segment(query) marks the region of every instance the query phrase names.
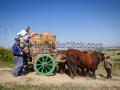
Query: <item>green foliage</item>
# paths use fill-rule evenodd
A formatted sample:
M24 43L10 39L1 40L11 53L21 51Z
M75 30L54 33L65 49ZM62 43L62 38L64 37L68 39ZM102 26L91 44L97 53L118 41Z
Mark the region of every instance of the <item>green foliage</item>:
M112 51L107 51L109 52L105 52L105 56L114 56L116 54Z
M114 66L115 68L120 70L120 62L114 62Z
M14 62L12 52L10 48L8 48L0 47L0 62L5 63L3 64L13 63Z
M108 51L119 51L120 49L120 48L110 48L112 49L108 49Z
M111 59L115 61L120 61L120 55L113 55L115 56L110 56Z
M0 85L0 90L6 90L6 88L4 86Z
M120 69L120 62L114 61L114 67L112 69L112 74L115 76L120 76L120 71L119 73Z

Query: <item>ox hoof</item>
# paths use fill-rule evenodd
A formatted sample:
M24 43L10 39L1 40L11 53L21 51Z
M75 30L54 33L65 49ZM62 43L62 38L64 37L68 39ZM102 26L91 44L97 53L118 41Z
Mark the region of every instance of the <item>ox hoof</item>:
M74 79L76 77L71 77L71 79Z
M64 73L61 73L62 76Z
M78 78L79 78L79 76L75 76Z
M93 77L94 80L96 80L96 77Z

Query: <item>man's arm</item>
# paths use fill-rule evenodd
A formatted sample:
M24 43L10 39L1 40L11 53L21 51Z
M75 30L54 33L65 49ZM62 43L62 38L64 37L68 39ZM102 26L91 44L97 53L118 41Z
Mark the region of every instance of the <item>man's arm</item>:
M23 37L22 36L22 29L18 34L17 32L17 36Z
M24 37L26 33L24 32L26 31L22 30L17 34L17 36Z
M13 46L12 49L13 54L16 55L21 55L21 52L16 50L19 48L15 46Z
M110 64L113 68L114 66L113 61L110 61Z

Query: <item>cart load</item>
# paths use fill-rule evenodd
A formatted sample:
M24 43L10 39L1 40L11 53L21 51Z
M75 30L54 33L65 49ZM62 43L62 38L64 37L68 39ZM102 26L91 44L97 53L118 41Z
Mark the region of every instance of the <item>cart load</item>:
M55 44L56 38L56 36L49 35L51 34L47 32L42 32L42 34L32 33L31 32L32 35L30 36L32 36L29 41L29 43L34 44L44 44L42 43L46 42L50 44Z

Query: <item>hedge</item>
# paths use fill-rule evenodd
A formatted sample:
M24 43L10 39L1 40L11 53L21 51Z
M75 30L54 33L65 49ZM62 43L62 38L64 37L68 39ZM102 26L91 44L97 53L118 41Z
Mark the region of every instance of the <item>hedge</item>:
M1 46L0 49L0 61L5 62L12 62L10 63L14 62L14 61L11 49L9 48L5 48Z

